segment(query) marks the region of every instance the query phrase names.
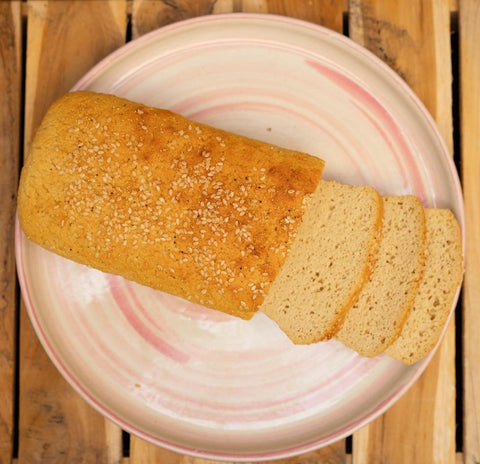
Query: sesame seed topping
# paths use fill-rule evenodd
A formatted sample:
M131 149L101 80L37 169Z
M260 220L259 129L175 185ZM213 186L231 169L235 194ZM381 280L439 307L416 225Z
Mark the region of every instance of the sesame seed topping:
M194 124L175 129L181 139L172 137L160 143L162 129L148 132L144 110L137 108L132 119L135 129L134 135L116 123L116 118L78 118L70 133L75 134L81 126L82 138L63 161L53 167L65 180L65 188L61 195L62 199L54 208L59 227L71 229L78 238L84 238L98 259L107 263L116 247L122 246L121 256L128 256L135 265L154 270L157 275L172 282L182 282L192 299L198 302L198 295L205 296L204 301L215 305L234 297L242 311L257 307L271 284L269 268L279 268L296 233L305 198L290 182L281 186L264 166L255 164L248 168L232 166L224 148L229 136L217 136ZM276 220L277 228L270 230L272 219L266 220L267 216ZM195 275L185 274L185 270L194 268ZM265 237L274 237L273 241L265 241Z

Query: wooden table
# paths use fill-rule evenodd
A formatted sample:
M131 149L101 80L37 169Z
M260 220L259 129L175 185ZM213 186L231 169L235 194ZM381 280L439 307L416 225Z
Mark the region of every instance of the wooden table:
M97 62L124 43L160 26L193 16L242 11L280 14L309 20L345 34L375 53L409 83L433 115L461 172L465 198L467 229L466 277L455 320L430 366L413 388L379 419L355 433L351 438L288 461L310 463L470 463L480 463L480 352L477 348L480 337L480 317L474 317L480 306L480 1L476 0L183 0L153 0L11 1L1 0L0 5L0 157L0 245L1 249L0 352L0 463L169 463L203 464L207 462L160 449L127 434L95 412L60 376L40 346L21 302L15 275L13 232L17 181L24 151L48 105L67 90Z

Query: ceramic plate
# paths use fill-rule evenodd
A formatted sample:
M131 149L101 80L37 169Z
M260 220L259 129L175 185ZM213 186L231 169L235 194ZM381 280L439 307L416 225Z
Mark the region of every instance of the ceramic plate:
M41 342L60 371L94 407L125 429L156 444L189 455L237 461L286 457L320 447L346 436L384 411L416 380L429 359L409 368L385 356L364 359L335 341L294 347L270 319L258 313L250 322L240 320L65 260L29 242L17 227L18 269L25 302ZM400 78L364 49L340 35L314 25L282 17L240 14L204 17L165 27L126 45L97 65L74 88L111 93L154 106L167 108L204 123L321 157L326 161L325 178L347 183L374 185L382 194L416 194L425 205L452 208L463 225L460 187L455 168L430 116Z

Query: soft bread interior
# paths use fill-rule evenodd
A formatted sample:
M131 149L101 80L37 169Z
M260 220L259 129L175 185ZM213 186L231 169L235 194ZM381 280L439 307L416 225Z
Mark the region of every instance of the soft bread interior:
M299 344L308 344L331 338L339 328L347 312L355 301L361 289L370 276L375 262L382 220L382 201L377 191L370 187L344 185L334 182L322 181L313 195L309 200L295 240L284 264L272 285L260 309L278 324L293 342Z
M408 316L398 339L386 350L386 354L408 364L412 364L427 355L436 345L444 327L463 274L463 265L461 235L458 224L452 212L448 210L427 208L425 212L426 220L426 257L425 268L412 309Z
M384 351L398 336L408 313L413 303L424 266L425 228L424 208L416 197L409 195L407 196L388 196L383 198L384 207L383 230L376 265L373 273L360 294L359 298L348 314L342 327L336 336L338 340L364 356L374 356Z

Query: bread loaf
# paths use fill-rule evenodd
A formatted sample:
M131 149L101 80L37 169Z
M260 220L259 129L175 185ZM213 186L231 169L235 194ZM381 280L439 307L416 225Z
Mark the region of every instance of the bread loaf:
M281 148L202 125L167 111L149 107L110 95L87 92L74 92L64 96L51 106L37 131L21 175L18 196L18 212L21 225L29 239L60 255L78 262L243 318L249 318L258 310L284 262L301 222L306 198L315 193L325 163L317 157Z
M426 255L425 270L411 311L408 316L398 339L386 350L386 354L408 364L413 364L427 355L436 345L445 325L463 275L463 264L461 234L458 224L452 212L448 210L427 208L425 212L426 220Z
M295 344L308 344L331 338L341 326L345 316L358 297L359 293L370 276L375 264L381 231L383 212L382 199L375 189L368 187L343 185L335 182L322 181L318 189L309 201L303 220L285 263L260 309L278 324Z
M346 316L344 324L336 335L337 339L360 354L371 357L380 354L397 338L413 303L424 267L425 247L425 219L423 207L417 198L411 195L405 196L388 196L383 198L384 212L382 234L376 265L371 277L362 290L358 300Z
M50 107L35 135L21 175L18 193L18 218L27 238L61 256L248 320L259 310L271 317L295 344L309 344L334 337L366 357L385 352L409 365L427 354L436 345L461 279L462 262L460 230L451 211L424 209L414 196L381 197L373 187L344 185L321 180L324 162L317 157L267 144L194 122L179 115L106 94L74 92L64 96ZM427 252L423 276L425 245Z

